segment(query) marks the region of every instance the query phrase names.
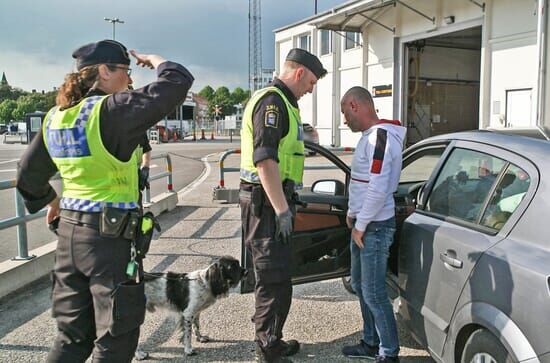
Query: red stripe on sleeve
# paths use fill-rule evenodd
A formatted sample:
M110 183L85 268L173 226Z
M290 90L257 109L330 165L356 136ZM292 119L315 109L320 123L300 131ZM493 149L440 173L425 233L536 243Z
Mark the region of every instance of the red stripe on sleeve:
M378 174L380 174L382 169L383 161L384 160L374 159L373 160L371 168L371 173Z

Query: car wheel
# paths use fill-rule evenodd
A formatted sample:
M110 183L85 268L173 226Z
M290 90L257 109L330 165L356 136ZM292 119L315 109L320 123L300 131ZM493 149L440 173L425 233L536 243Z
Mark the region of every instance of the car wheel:
M350 293L355 295L355 291L353 289L351 285L351 276L346 276L342 277L342 282L346 290Z
M485 329L479 329L472 333L466 343L463 352L461 362L464 363L511 363L516 362L499 340L491 333Z

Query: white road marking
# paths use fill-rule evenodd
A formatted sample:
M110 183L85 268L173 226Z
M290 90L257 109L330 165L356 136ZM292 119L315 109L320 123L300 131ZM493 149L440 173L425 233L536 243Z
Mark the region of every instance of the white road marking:
M3 169L5 170L0 170L0 174L2 172L14 172L18 169Z
M1 161L0 164L2 164L14 162L20 160L18 159L11 159L13 160Z
M180 198L186 195L192 191L200 185L209 175L211 171L211 167L207 161L209 157L215 155L219 154L219 152L218 152L207 155L200 160L204 162L205 168L200 176L195 179L195 180L179 191L178 192L178 197Z

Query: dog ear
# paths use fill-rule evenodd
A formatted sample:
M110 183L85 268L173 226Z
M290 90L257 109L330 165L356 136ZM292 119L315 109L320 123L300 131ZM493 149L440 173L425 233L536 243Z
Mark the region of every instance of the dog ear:
M223 277L223 272L219 262L216 262L208 268L207 273L207 278L209 282L212 293L216 297L227 292L228 291L228 287L224 278Z

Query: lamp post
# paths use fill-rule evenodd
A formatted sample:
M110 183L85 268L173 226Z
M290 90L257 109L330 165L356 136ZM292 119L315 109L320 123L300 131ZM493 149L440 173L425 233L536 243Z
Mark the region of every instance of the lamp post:
M113 29L113 34L112 39L115 40L115 27L116 23L120 23L122 24L125 22L117 18L110 18L104 17L104 20L108 22L112 23Z

